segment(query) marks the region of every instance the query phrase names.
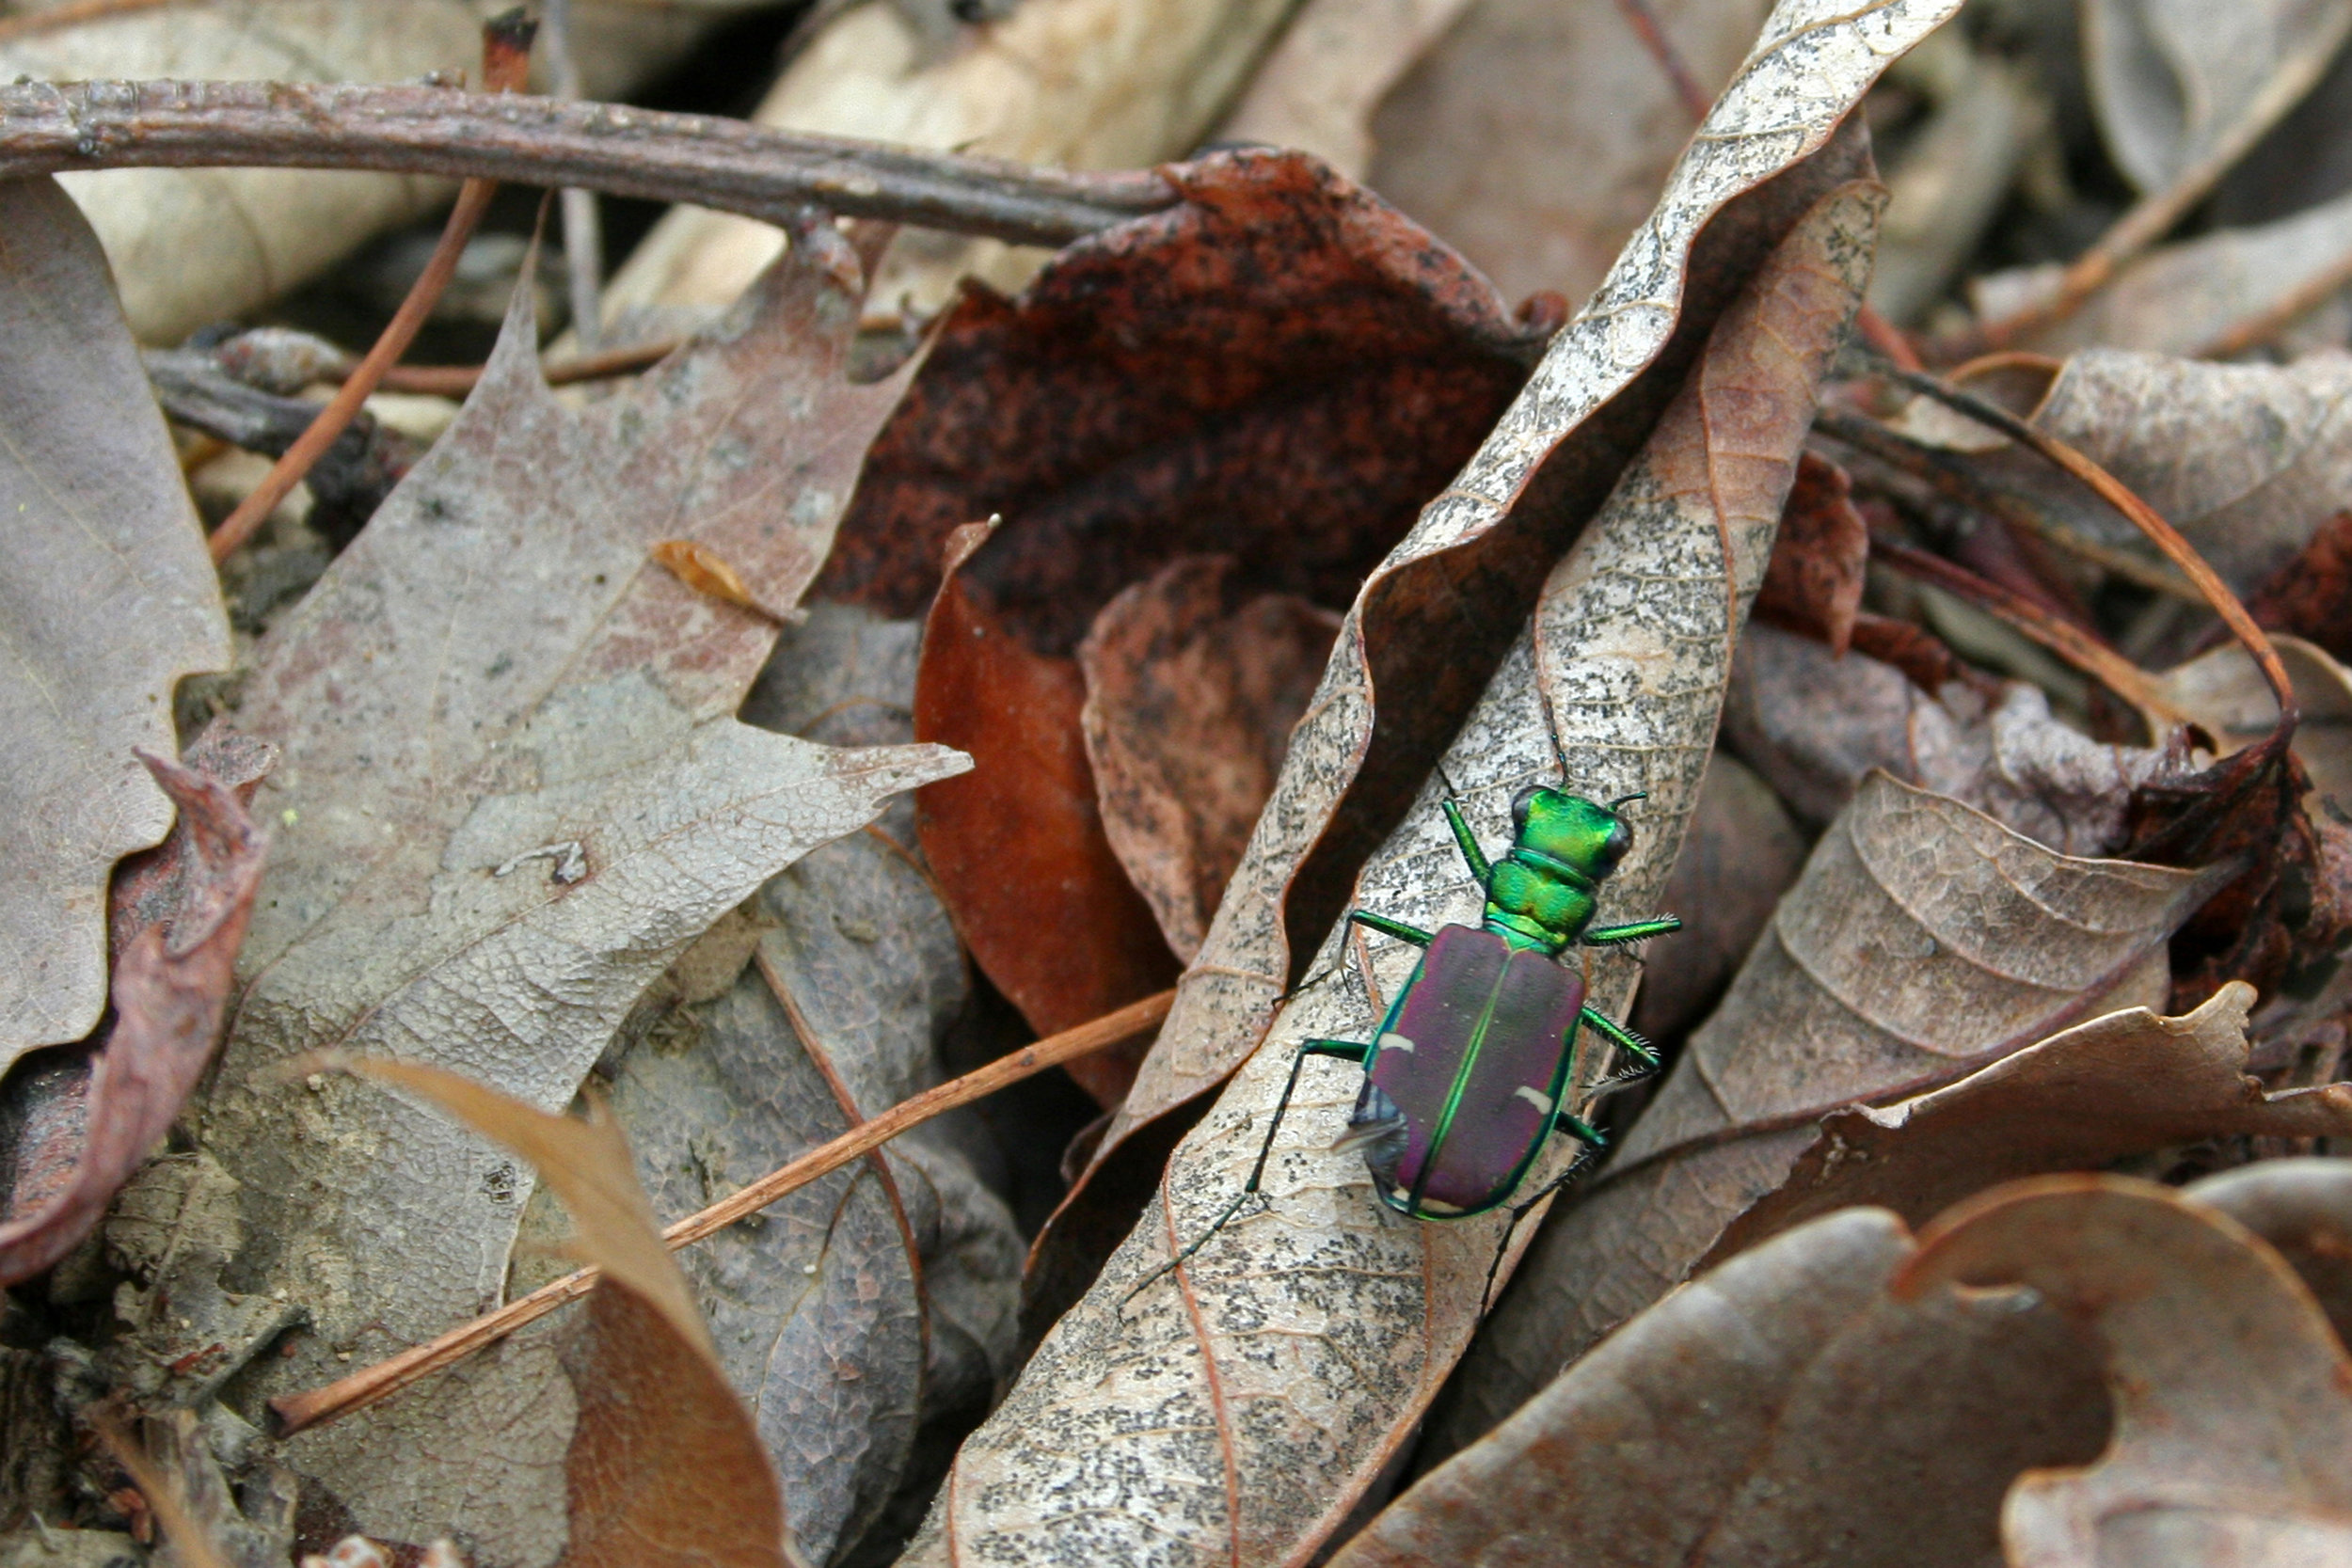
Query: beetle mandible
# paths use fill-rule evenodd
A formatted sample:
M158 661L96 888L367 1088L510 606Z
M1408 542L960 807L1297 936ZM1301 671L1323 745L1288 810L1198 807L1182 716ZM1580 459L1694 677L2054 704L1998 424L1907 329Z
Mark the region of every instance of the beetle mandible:
M1631 846L1631 829L1617 812L1640 793L1603 804L1544 785L1523 788L1512 802L1516 840L1502 860L1489 863L1454 798L1443 800L1445 819L1486 899L1479 926L1449 925L1433 933L1362 909L1346 920L1425 949L1370 1043L1325 1038L1302 1040L1248 1182L1202 1235L1129 1291L1128 1299L1195 1255L1259 1192L1277 1134L1308 1057L1332 1056L1360 1065L1365 1077L1346 1132L1332 1148L1361 1149L1382 1202L1417 1220L1455 1220L1481 1214L1510 1201L1553 1133L1570 1136L1581 1146L1568 1169L1514 1207L1502 1247L1521 1216L1583 1170L1606 1140L1568 1108L1580 1027L1588 1028L1627 1054L1631 1068L1606 1081L1613 1088L1657 1072L1659 1056L1641 1037L1585 1004L1583 976L1559 960L1573 946L1619 946L1680 929L1675 915L1594 927L1598 887L1617 867Z

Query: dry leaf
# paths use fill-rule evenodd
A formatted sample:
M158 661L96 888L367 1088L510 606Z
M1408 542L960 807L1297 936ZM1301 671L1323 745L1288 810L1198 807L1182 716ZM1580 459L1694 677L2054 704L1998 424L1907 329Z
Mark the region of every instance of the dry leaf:
M1371 116L1406 71L1458 19L1471 0L1304 0L1248 83L1243 97L1216 135L1218 141L1259 142L1306 151L1350 180L1367 180L1375 151L1370 127Z
M1534 1396L1494 1432L1423 1477L1334 1559L1334 1568L1400 1568L1432 1562L1473 1568L1531 1568L1562 1560L1565 1542L1618 1568L1812 1568L1824 1562L1977 1568L1996 1560L2000 1497L2021 1468L2091 1460L2108 1425L2094 1370L2061 1315L2006 1296L1934 1291L1910 1303L1888 1300L1885 1286L1915 1251L1899 1219L1864 1208L1827 1216L1733 1259L1639 1315Z
M1869 541L1867 525L1851 502L1851 478L1836 465L1811 452L1804 454L1775 540L1771 562L1755 607L1756 619L1816 638L1841 657L1850 646L1863 594Z
M1630 1022L1636 1033L1657 1044L1672 1042L1709 1012L1770 920L1783 894L1800 877L1806 856L1807 841L1768 784L1720 748L1709 756L1697 801L1660 903L1685 923L1673 941L1651 943L1644 955L1642 983Z
M2259 1161L2195 1181L2184 1191L2198 1202L2218 1210L2266 1241L2297 1272L2329 1319L2341 1341L2352 1333L2352 1159L2306 1157Z
M0 194L0 361L10 368L0 408L9 440L0 459L0 507L10 545L0 605L0 636L11 652L0 679L0 727L15 755L0 802L0 1066L37 1047L82 1039L97 1025L107 996L107 879L118 859L161 841L171 823L171 804L132 752L176 752L172 701L180 678L229 665L229 627L197 520L94 236L53 181L10 182Z
M1106 605L1077 651L1088 691L1081 720L1107 839L1178 958L1193 958L1283 759L1291 728L1304 709L1328 654L1339 618L1295 594L1260 594L1244 601L1230 580L1236 563L1231 556L1183 556Z
M1840 659L1812 639L1753 626L1742 641L1725 713L1725 743L1768 780L1802 818L1825 823L1842 809L1872 768L1974 806L2012 830L2068 855L2095 857L2121 853L2131 840L2134 791L2153 784L2182 783L2193 775L2185 747L2138 748L2095 743L2054 717L2041 689L2017 681L1999 688L1990 707L1973 689L1946 681L1935 698L1901 671L1858 652Z
M775 1478L749 1417L724 1381L692 1296L659 1231L626 1140L605 1116L584 1120L546 1113L451 1072L410 1061L338 1056L346 1069L419 1095L528 1159L560 1196L575 1227L579 1257L605 1272L589 1301L584 1336L565 1357L580 1410L565 1466L568 1538L559 1568L786 1568L784 1511Z
M62 182L89 216L125 289L125 309L140 341L169 345L203 325L241 314L325 270L371 236L422 214L448 196L449 182L429 178L338 170L156 168L64 176ZM106 15L30 33L0 46L0 80L255 79L404 82L439 71L460 81L480 71L482 24L511 6L508 0L404 0L393 26L377 0L244 0L225 3L118 7ZM590 96L611 96L660 71L719 12L755 0L701 0L672 14L640 0L575 0L575 50Z
M1288 0L1025 0L1008 16L977 26L957 26L954 7L923 0L916 5L865 5L839 16L808 42L751 117L761 125L1080 168L1146 166L1189 152L1216 120L1289 8ZM614 277L606 297L608 319L651 308L708 309L733 299L778 250L775 230L737 217L683 208L661 220ZM933 310L953 300L957 278L969 273L1009 289L1021 287L1043 257L1040 251L935 232L902 235L881 268L873 293L878 302Z
M168 923L147 924L129 942L114 968L112 1028L90 1060L87 1080L71 1106L44 1107L79 1136L40 1137L38 1121L19 1137L38 1147L47 1168L20 1171L0 1232L0 1281L14 1284L54 1264L96 1225L116 1191L167 1132L211 1058L230 995L231 975L262 872L265 844L229 784L151 755L146 765L178 810L179 881Z
M2248 1015L2255 998L2252 987L2233 981L2191 1015L2168 1019L2143 1007L2115 1012L2066 1030L1933 1092L1884 1107L1853 1106L1828 1116L1780 1187L1745 1211L1724 1232L1702 1266L1835 1209L1865 1205L1889 1209L1917 1225L1963 1197L2000 1181L2055 1171L2096 1169L2125 1156L2219 1136L2321 1137L2352 1135L2352 1085L2265 1094L2246 1072Z
M1169 169L1186 202L1068 247L1016 300L975 289L944 325L914 388L869 454L855 501L815 594L901 615L921 613L940 583L941 550L953 529L995 513L1008 519L931 610L942 625L926 642L917 734L971 751L975 776L926 796L925 846L978 963L1041 1033L1075 1024L1165 986L1175 971L1150 908L1135 891L1104 832L1081 723L1085 682L1073 656L1105 604L1181 554L1231 554L1236 588L1341 605L1489 427L1522 381L1548 323L1514 317L1501 297L1454 254L1379 200L1293 153L1224 152ZM1133 1073L1133 1055L1092 1057L1079 1073L1104 1103L1117 1102ZM1034 897L1039 886L1060 890L1049 908Z
M1489 1428L1611 1328L1672 1288L1738 1216L1784 1180L1821 1117L1845 1104L1901 1095L1957 1078L2087 1016L2165 1000L2165 939L2215 888L2214 875L2114 861L2067 859L1964 806L1873 772L1826 833L1714 1016L1701 1027L1600 1180L1546 1227L1459 1378L1439 1438L1457 1448Z
M2234 589L2249 593L2293 557L2352 492L2352 359L2323 355L2287 366L2219 365L2095 348L2072 356L2033 419L2038 427L2075 447L2107 468L2181 531ZM2101 510L2106 522L2099 536L2110 543L2134 543L2120 516Z
M934 1123L898 1138L882 1154L806 1187L677 1256L711 1325L719 1359L776 1463L795 1546L813 1562L874 1554L884 1510L917 1469L919 1424L961 1436L1011 1369L1022 1240L1003 1204L982 1185L950 1129ZM909 842L911 806L901 798L876 829L818 847L770 881L670 971L675 1006L643 1008L599 1069L612 1081L612 1113L635 1149L640 1176L664 1222L679 1219L936 1082L934 1045L967 1003L966 965L946 915ZM916 627L822 606L786 633L740 716L748 722L835 744L883 744L907 738Z
M912 1562L1015 1558L1041 1539L1101 1560L1137 1559L1173 1537L1189 1552L1263 1562L1306 1557L1337 1528L1394 1455L1475 1326L1504 1214L1453 1227L1405 1221L1379 1206L1360 1156L1328 1149L1361 1077L1328 1062L1303 1077L1276 1147L1265 1200L1131 1302L1127 1296L1200 1235L1243 1184L1302 1037L1367 1037L1418 954L1392 941L1375 946L1360 978L1341 925L1256 1053L1168 1163L1159 1196L1088 1296L1054 1327L993 1419L966 1444ZM1601 920L1649 913L1694 800L1739 623L1761 576L1820 382L1843 338L1866 275L1877 188L1858 183L1836 187L1808 209L1717 322L1703 357L1577 546L1550 576L1534 615L1440 765L1486 843L1499 846L1517 789L1539 779L1603 797L1646 787L1634 849L1611 880ZM1474 909L1480 895L1452 847L1434 778L1359 879L1356 902L1427 927ZM1595 1005L1619 1014L1631 999L1633 967L1593 961ZM1585 1053L1579 1099L1603 1063ZM1137 1474L1153 1478L1148 1498L1124 1482Z
M840 752L752 729L732 717L776 636L771 621L691 591L645 558L655 539L690 536L726 558L764 603L793 604L821 558L865 446L904 384L849 385L843 368L858 309L857 270L844 242L818 226L727 323L624 394L577 413L558 404L539 376L526 298L465 412L306 599L262 644L236 721L285 752L262 800L282 830L242 971L248 980L203 1129L204 1143L242 1183L253 1240L235 1267L304 1307L318 1328L258 1378L266 1396L339 1376L338 1344L381 1352L432 1336L498 1302L530 1177L496 1149L439 1120L331 1082L312 1090L276 1078L284 1059L326 1045L470 1070L541 1108L564 1106L639 995L709 925L806 849L862 826L890 794L955 770L962 759L927 747ZM562 1544L561 1500L548 1493L569 1418L548 1400L546 1350L520 1342L437 1385L434 1398L391 1402L294 1440L288 1460L340 1497L360 1532L411 1542L463 1528L509 1562L545 1562Z
M2027 1471L2011 1489L2001 1519L2008 1561L2022 1568L2085 1568L2125 1560L2255 1567L2340 1561L2352 1552L2352 1480L2334 1460L2352 1446L2352 1363L2308 1290L2278 1255L2237 1223L2169 1189L2112 1177L2062 1176L2010 1184L1940 1218L1892 1287L1898 1297L1913 1298L1939 1284L2026 1285L2083 1326L2102 1353L2115 1412L2115 1435L2096 1463L2081 1468Z
M2352 27L2352 5L2343 0L2233 0L2217 7L2194 0L2085 0L2082 16L2085 71L2106 147L2118 168L2144 191L2161 189L2206 160L2234 161L2317 83Z
M1368 182L1456 245L1512 296L1551 288L1577 301L1596 287L1648 216L1694 129L1692 112L1614 0L1477 0L1383 100L1369 120L1374 152ZM1755 84L1730 85L1769 8L1761 0L1662 0L1650 7L1703 91L1721 89L1735 100L1755 90ZM1843 87L1820 83L1825 103Z

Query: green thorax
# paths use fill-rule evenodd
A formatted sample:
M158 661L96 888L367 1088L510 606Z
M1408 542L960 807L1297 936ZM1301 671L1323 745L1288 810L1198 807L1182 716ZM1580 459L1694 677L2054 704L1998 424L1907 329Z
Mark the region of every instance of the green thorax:
M1522 791L1512 806L1517 835L1512 850L1490 866L1486 884L1486 898L1482 924L1513 946L1556 956L1584 932L1596 912L1597 885L1614 870L1630 846L1630 830L1610 808L1582 798L1540 786Z

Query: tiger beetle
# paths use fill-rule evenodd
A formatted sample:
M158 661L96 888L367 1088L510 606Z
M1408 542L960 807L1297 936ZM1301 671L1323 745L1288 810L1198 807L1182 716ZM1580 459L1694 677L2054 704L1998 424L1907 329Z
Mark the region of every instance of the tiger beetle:
M1457 1220L1484 1213L1509 1202L1554 1132L1576 1139L1579 1152L1564 1173L1513 1207L1487 1286L1520 1217L1584 1170L1606 1139L1567 1108L1580 1025L1624 1051L1632 1067L1607 1081L1614 1088L1657 1072L1660 1061L1646 1040L1586 1005L1582 974L1558 960L1572 946L1620 946L1679 929L1676 916L1593 927L1597 890L1630 848L1632 832L1616 809L1645 795L1629 795L1605 805L1539 784L1521 790L1512 803L1516 840L1502 860L1489 863L1453 798L1442 808L1459 850L1486 895L1479 926L1449 925L1433 933L1362 909L1346 920L1426 950L1369 1043L1314 1037L1302 1041L1248 1181L1204 1233L1130 1291L1126 1300L1193 1256L1259 1191L1279 1129L1308 1057L1332 1056L1360 1065L1365 1076L1346 1132L1332 1149L1361 1149L1380 1200L1416 1220Z

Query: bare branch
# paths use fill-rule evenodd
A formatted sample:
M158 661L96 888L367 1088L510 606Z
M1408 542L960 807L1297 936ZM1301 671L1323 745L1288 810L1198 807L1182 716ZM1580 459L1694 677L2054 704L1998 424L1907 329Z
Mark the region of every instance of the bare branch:
M236 82L123 81L0 86L0 178L109 167L262 166L380 170L581 188L663 201L683 201L773 222L803 206L1030 244L1057 245L1177 202L1176 190L1154 171L1076 172L757 127L744 121L530 96L479 94L435 87Z

